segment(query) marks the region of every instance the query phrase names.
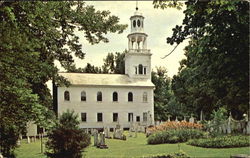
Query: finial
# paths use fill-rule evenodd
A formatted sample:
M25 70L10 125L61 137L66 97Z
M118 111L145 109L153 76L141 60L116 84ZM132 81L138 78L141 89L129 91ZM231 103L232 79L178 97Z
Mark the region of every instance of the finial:
M136 1L136 12L138 9L138 1Z

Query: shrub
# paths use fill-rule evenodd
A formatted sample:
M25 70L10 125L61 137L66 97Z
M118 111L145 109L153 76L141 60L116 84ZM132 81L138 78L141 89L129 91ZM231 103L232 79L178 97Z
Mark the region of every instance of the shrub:
M206 135L205 132L202 131L197 129L177 129L179 130L174 130L160 131L153 134L149 136L147 140L148 144L155 144L172 143L185 142L189 140L189 139L200 138L204 137Z
M154 133L155 132L168 130L179 129L202 129L202 124L194 123L192 123L184 121L180 122L170 121L171 122L166 122L160 125L151 127L147 129L147 133L150 134Z
M187 144L195 146L203 147L208 148L222 148L239 147L243 147L250 146L250 140L249 142L250 136L223 136L221 137L210 138L204 139L197 139L189 140Z
M187 154L182 151L180 151L173 154L161 155L155 155L144 157L142 158L190 158Z
M78 127L79 123L78 119L76 114L75 116L73 111L71 112L67 111L66 113L63 113L59 120L59 124L58 122L53 129L48 133L48 141L46 145L50 152L46 152L46 155L51 158L81 158L83 149L87 147L90 143L90 135L84 132L83 130Z

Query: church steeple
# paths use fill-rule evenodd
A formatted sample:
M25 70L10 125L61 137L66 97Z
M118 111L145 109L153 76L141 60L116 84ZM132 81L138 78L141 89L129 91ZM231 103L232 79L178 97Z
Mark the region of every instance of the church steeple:
M144 15L143 17L141 12L140 14L138 7L138 4L136 4L136 10L133 16L130 17L131 25L131 32L128 36L128 49L131 50L131 49L138 50L147 49L147 35L148 34L144 33Z
M130 17L131 27L131 31L129 35L128 33L128 51L125 55L125 74L129 75L129 77L134 78L138 78L151 79L151 54L149 49L147 49L147 36L148 36L144 31L144 17L139 11L138 6L138 2L136 5L136 10L132 16Z

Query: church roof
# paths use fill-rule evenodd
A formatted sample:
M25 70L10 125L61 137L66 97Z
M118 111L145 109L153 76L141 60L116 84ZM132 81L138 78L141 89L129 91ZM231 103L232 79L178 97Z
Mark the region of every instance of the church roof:
M120 86L139 87L154 87L154 85L151 81L147 79L143 79L131 78L127 75L121 74L103 74L83 73L64 73L62 72L58 74L64 77L69 81L70 81L71 85L82 85L101 86Z

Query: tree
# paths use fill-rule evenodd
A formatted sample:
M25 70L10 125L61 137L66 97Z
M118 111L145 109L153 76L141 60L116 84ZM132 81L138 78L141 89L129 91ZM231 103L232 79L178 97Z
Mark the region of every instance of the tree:
M116 52L115 54L111 53L107 53L109 54L104 59L104 63L102 67L103 73L108 73L121 74L125 74L125 61L124 61L126 50L122 53Z
M170 98L170 79L167 75L167 71L166 68L162 67L158 67L156 68L156 72L154 71L152 71L152 82L153 82L155 86L154 95L154 103L155 119L158 120L167 120L167 116L169 113L169 111L167 111L167 103L169 102Z
M90 145L90 135L84 132L83 129L80 129L79 126L80 123L78 119L78 115L74 114L74 112L72 111L67 111L60 116L59 121L55 126L48 134L48 141L46 145L47 147L50 151L46 153L47 156L53 158L81 158L82 156L83 149Z
M248 52L249 34L249 6L248 2L237 0L225 1L227 0L203 1L196 1L190 0L186 2L185 17L181 26L176 26L173 30L173 36L167 38L167 43L178 46L179 43L188 38L190 39L189 45L185 49L185 54L187 58L181 62L179 74L173 77L172 86L175 95L179 102L183 103L190 111L196 113L196 116L202 110L207 118L209 118L212 111L220 107L224 107L229 111L231 111L233 116L239 119L242 118L242 114L247 112L248 108L249 88L249 73L248 68L249 56Z
M118 24L120 18L110 15L110 11L96 11L93 6L86 6L84 2L74 1L76 2L51 2L35 1L31 2L0 2L0 37L0 72L1 70L0 79L0 107L1 117L0 121L1 127L1 146L4 156L10 157L15 144L6 147L8 139L2 135L8 136L7 132L15 132L15 140L17 140L17 136L20 132L25 130L26 123L31 120L35 120L38 124L43 126L48 125L46 121L48 116L53 117L51 102L51 95L45 83L49 80L54 80L59 84L63 83L67 84L64 79L58 75L58 70L54 64L55 59L59 61L63 67L66 67L74 62L73 55L79 58L83 59L85 54L82 50L82 46L79 42L79 38L74 32L77 30L82 32L87 40L92 44L96 44L100 42L108 42L108 38L104 36L109 32L116 32L120 33L128 26Z

